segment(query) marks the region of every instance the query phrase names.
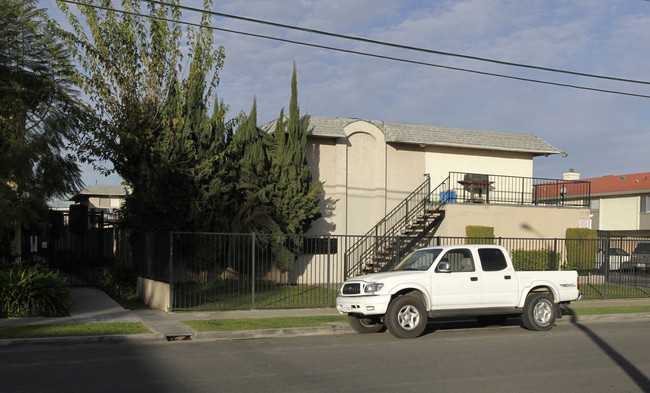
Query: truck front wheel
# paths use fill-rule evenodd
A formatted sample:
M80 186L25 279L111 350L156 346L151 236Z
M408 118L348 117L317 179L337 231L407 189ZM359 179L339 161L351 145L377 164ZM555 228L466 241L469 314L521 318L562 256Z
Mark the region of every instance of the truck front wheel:
M353 330L361 334L371 333L375 333L380 332L384 328L384 324L377 318L360 317L352 315L348 315L348 321Z
M417 296L409 295L404 295L396 298L389 305L385 318L385 323L387 328L391 334L398 338L414 338L420 336L426 327L427 323L427 316L424 304Z
M543 331L550 330L553 326L557 316L557 308L552 299L551 296L546 293L530 294L527 298L522 315L522 322L527 329L535 331Z

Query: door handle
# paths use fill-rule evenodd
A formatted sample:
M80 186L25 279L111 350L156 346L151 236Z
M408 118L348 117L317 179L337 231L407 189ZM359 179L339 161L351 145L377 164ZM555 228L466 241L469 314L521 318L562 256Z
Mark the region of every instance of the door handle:
M471 277L471 279L470 277L471 281L478 281L478 277Z
M511 278L511 276L509 275L507 275L503 277L507 280L510 280Z

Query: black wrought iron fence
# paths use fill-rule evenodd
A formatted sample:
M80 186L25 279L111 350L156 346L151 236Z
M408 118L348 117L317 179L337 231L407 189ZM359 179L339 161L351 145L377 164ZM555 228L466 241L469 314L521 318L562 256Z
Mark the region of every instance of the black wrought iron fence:
M565 180L485 174L449 172L449 188L446 195L452 195L453 202L464 203L505 204L522 205L536 205L566 207L588 207L590 203L590 182L578 180Z
M142 276L171 284L171 310L256 309L260 308L333 307L343 275L343 252L356 239L346 236L305 236L245 234L192 233L143 234L139 239L139 244L147 251L135 253Z
M104 225L102 213L75 210L68 212L50 211L47 220L24 229L21 233L21 260L26 263L41 263L58 270L66 276L70 285L75 286L94 286L103 267L117 259L127 260L129 250L126 231L121 231L116 227Z
M202 233L162 233L142 235L136 238L134 254L141 276L171 284L171 310L202 310L257 309L304 307L333 307L338 293L338 289L345 278L346 267L345 250L357 241L360 236L306 236ZM600 238L596 240L439 237L424 238L420 246L428 246L479 243L497 244L506 248L511 255L516 270L579 270L582 294L594 299L650 296L650 277L645 269L633 265L632 252L642 239L616 238ZM621 249L629 255L618 256Z

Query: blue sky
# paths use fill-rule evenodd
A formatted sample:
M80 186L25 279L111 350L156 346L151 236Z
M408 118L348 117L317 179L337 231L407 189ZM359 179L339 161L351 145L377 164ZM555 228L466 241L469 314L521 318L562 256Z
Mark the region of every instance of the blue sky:
M230 107L231 116L251 108L253 97L257 99L259 124L272 120L289 101L292 66L295 60L298 70L299 101L302 112L316 115L404 122L536 135L569 154L565 159L558 155L534 159L534 176L561 179L562 173L573 167L583 178L650 171L650 99L551 86L341 53L215 31L215 43L225 46L226 58L217 93ZM539 66L650 82L650 2L642 0L523 1L519 0L402 1L376 0L263 0L215 1L214 11L276 22L284 24L441 51ZM214 16L214 26L449 66L602 89L650 95L650 85L616 82L526 69L446 56L420 53L327 37ZM118 184L120 178L114 175L107 178L86 169L83 180L88 184ZM51 9L50 16L60 20L60 14L51 1L42 0L41 5ZM201 7L201 1L183 1L184 5ZM198 16L185 12L184 18L198 21Z

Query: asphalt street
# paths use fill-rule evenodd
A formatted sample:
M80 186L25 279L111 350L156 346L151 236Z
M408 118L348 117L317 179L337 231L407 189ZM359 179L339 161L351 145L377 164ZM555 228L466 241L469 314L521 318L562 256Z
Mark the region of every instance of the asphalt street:
M418 339L400 340L387 333L365 335L351 334L330 336L288 337L247 340L166 342L142 341L112 341L34 343L4 347L0 359L0 376L3 392L89 392L342 392L361 391L384 392L524 392L635 392L650 391L649 320L642 318L625 320L600 320L559 324L547 332L531 332L517 325L483 328L438 325Z

